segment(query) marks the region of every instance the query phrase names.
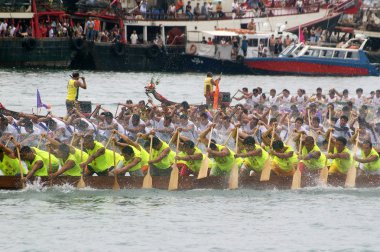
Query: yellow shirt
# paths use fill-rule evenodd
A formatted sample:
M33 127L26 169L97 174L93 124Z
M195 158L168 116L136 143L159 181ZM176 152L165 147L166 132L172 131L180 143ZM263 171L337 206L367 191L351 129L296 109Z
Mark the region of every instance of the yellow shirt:
M380 160L379 155L375 149L373 147L367 157L363 151L361 151L362 158L367 158L371 156L376 156L379 158L375 161L367 163L363 163L364 169L364 170L371 171L376 171L380 169Z
M287 158L280 158L276 156L274 156L273 160L277 165L278 163L279 168L284 171L287 172L291 171L296 164L298 163L298 159L297 155L294 151L290 146L285 145L284 148L286 148L284 154L291 152L293 152L293 154L291 157Z
M353 162L354 162L352 153L350 151L346 146L341 153L348 153L350 156L350 158L348 159L337 158L333 160L332 165L336 167L337 170L341 173L345 174L351 166ZM334 148L334 154L336 154L338 153L336 148Z
M68 93L67 94L66 100L73 101L77 100L78 89L79 88L75 87L75 81L77 80L71 79L70 79L68 83L67 88Z
M264 149L259 146L260 145L255 144L255 150L257 150L261 149L262 151L261 156L252 156L246 157L244 158L244 162L251 168L255 171L258 172L262 171L263 168L266 160L268 159L269 155ZM247 153L247 151L246 150L242 150L242 153Z
M204 95L208 94L207 93L207 88L211 94L213 92L212 77L207 77L204 81Z
M321 154L319 158L318 159L314 158L312 158L309 160L305 160L303 161L305 165L308 169L313 170L322 169L325 165L326 161L326 157L320 150L318 146L316 145L315 144L313 148L309 153L304 145L303 149L302 147L302 155L306 155L310 153L318 151L322 153Z

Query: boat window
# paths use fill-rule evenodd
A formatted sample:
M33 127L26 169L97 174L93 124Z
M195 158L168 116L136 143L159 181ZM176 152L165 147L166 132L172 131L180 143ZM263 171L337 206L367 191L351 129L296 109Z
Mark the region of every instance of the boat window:
M334 51L333 57L336 58L344 58L345 57L345 53L347 52L343 51Z
M313 56L314 50L312 49L308 49L304 54L303 56Z
M313 52L311 56L316 57L318 57L320 53L320 50L316 49L318 50L313 50Z
M266 38L261 38L260 40L260 44L261 42L264 46L268 46L268 39Z
M285 48L285 50L280 53L285 56L291 54L296 47L297 46L292 45L294 46L290 45L289 47Z
M249 39L248 44L249 47L258 47L258 39Z
M305 47L303 46L299 46L298 49L297 47L295 51L294 49L294 54L298 55L299 52L303 50L302 49Z
M358 52L347 52L347 54L346 58L349 59L359 59L359 55Z
M321 57L331 58L333 54L333 51L331 50L322 50L320 54L320 58Z

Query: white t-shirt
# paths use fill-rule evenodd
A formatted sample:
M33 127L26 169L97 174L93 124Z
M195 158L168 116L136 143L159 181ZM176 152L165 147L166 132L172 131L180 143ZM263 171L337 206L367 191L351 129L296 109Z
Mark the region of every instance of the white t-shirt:
M137 44L138 36L136 33L132 33L130 37L131 40L131 44Z

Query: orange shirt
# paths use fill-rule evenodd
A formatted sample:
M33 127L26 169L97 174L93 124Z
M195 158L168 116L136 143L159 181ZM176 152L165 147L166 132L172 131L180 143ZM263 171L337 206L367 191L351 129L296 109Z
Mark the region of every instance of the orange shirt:
M100 20L94 20L94 30L96 31L100 31Z

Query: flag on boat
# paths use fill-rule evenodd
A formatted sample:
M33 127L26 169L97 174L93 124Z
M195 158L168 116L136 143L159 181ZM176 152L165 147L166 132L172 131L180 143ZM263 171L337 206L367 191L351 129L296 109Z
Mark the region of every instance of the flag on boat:
M303 32L300 25L299 28L299 43L301 43L305 41L305 39L303 35Z
M218 108L219 92L219 83L220 79L217 79L215 82L216 86L214 94L213 107L213 109L217 109Z
M52 106L42 103L41 97L38 88L37 90L37 108L41 108L43 107L47 109L50 109L51 107Z

